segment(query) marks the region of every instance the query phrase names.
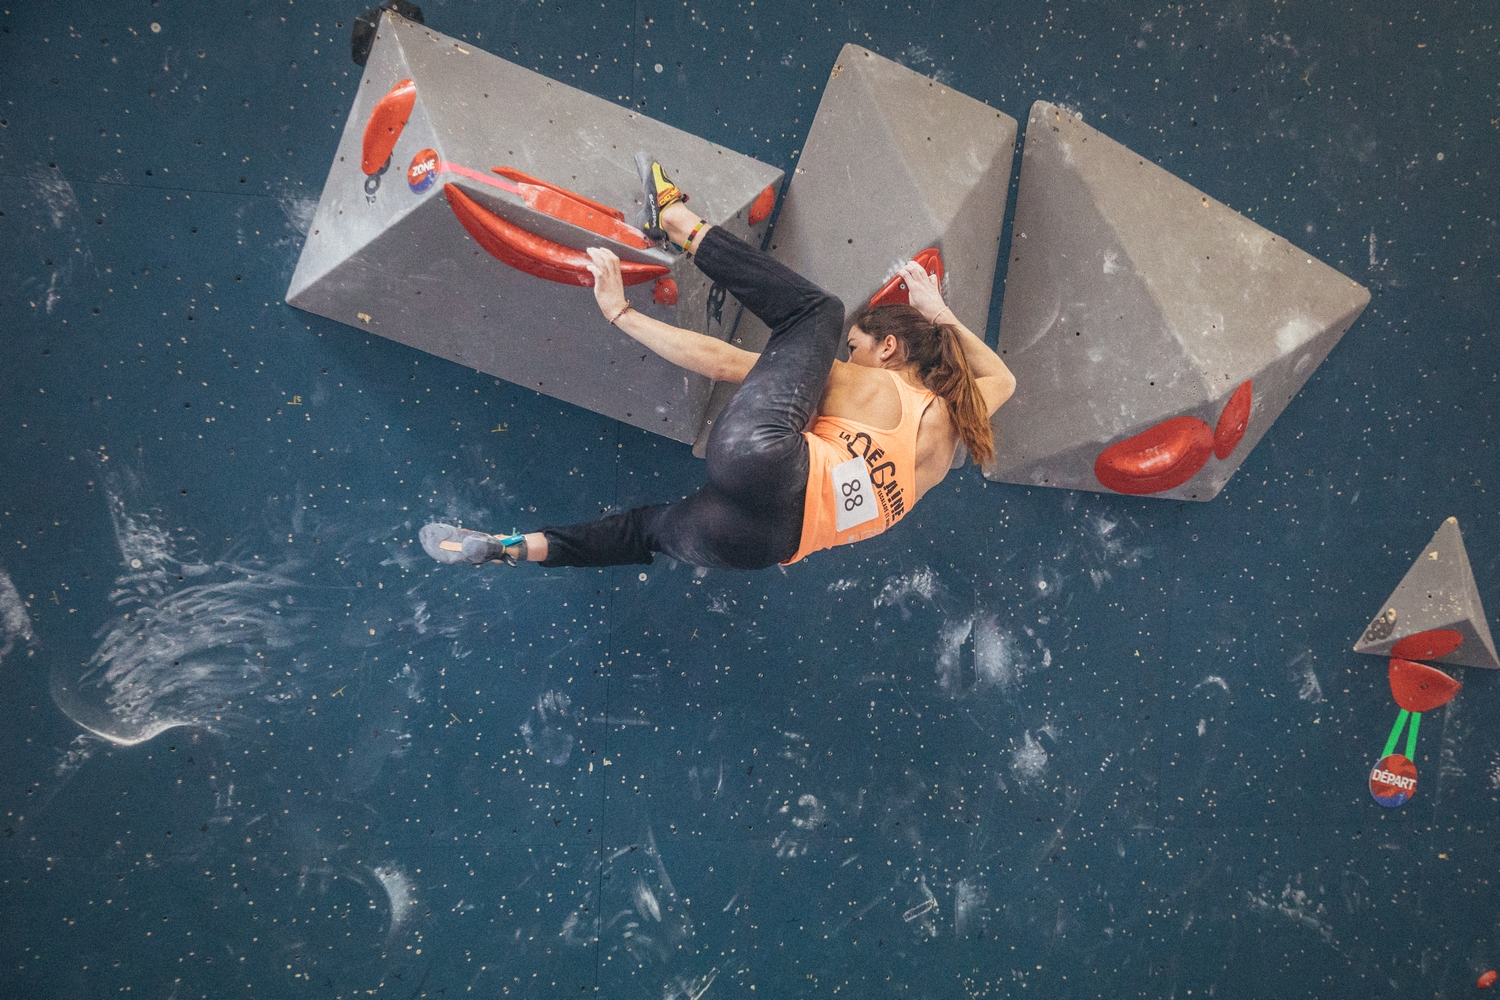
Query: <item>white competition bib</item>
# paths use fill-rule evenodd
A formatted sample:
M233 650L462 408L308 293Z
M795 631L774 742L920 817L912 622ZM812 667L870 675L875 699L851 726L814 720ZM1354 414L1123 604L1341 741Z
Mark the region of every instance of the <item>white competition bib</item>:
M865 459L854 457L833 467L830 471L837 509L836 530L842 532L879 517L878 505L874 496Z

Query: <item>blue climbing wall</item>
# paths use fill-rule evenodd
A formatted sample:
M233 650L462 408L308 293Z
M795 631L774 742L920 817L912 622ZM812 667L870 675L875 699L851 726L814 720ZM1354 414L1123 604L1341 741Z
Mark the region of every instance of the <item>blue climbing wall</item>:
M14 4L0 15L0 324L6 372L0 404L0 992L14 996L785 997L1454 996L1500 960L1494 871L1500 784L1497 677L1455 668L1466 688L1422 725L1417 798L1390 811L1372 801L1365 782L1395 713L1382 661L1348 649L1445 516L1459 517L1483 600L1500 612L1496 312L1497 25L1488 6L1004 4L427 2L427 23L543 73L791 171L838 49L856 41L1024 120L1033 99L1050 100L1372 288L1372 304L1214 502L1203 505L987 484L973 466L953 475L891 534L784 571L700 573L668 562L601 572L438 568L413 540L436 517L505 529L571 520L688 493L703 475L688 449L281 303L358 78L347 48L356 2L134 3Z

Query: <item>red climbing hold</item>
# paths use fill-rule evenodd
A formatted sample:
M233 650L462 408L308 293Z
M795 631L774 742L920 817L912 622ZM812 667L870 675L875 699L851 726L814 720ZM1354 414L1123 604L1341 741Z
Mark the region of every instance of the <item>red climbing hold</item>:
M753 226L758 224L769 216L775 204L776 193L774 186L768 185L757 197L750 207L748 219L750 225Z
M889 281L870 299L869 304L873 306L896 304L909 304L909 290L899 274ZM916 254L913 260L941 283L944 276L944 267L940 252L935 248L927 248Z
M667 276L656 280L653 289L653 301L660 305L673 306L678 303L678 289L674 279Z
M595 233L640 249L647 249L653 245L640 231L626 223L621 212L570 190L531 176L509 167L494 167L491 171L513 182L529 207Z
M1404 637L1395 644L1391 650L1393 656L1411 660L1423 660L1440 658L1454 652L1463 642L1462 633L1449 629L1435 629L1417 633Z
M1481 989L1486 989L1491 988L1500 977L1500 973L1495 970L1489 970L1481 975L1477 981L1476 986Z
M361 168L366 175L376 174L385 166L413 109L417 94L415 86L411 78L400 81L377 102L369 118L363 135Z
M1463 685L1442 671L1422 664L1398 658L1392 658L1389 662L1388 679L1394 699L1400 708L1415 713L1430 711L1445 704L1453 698Z
M457 219L474 240L495 258L518 270L550 281L592 288L594 278L587 268L590 259L581 251L555 243L525 229L484 208L452 184L444 185L444 193ZM664 266L622 260L620 266L624 285L634 285L666 276L670 270Z
M1253 399L1252 380L1246 380L1233 393L1222 411L1214 431L1214 456L1220 460L1226 459L1240 442L1247 427Z
M1201 469L1214 449L1214 433L1205 422L1195 417L1181 416L1166 420L1137 435L1106 448L1096 459L1094 470L1098 481L1110 490L1123 494L1144 495L1172 489L1185 483Z

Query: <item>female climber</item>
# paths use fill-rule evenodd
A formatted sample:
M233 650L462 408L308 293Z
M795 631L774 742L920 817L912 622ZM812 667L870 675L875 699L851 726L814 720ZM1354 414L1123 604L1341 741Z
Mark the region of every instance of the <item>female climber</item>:
M650 563L657 551L694 566L746 570L796 562L812 552L877 535L891 526L947 474L960 442L982 464L994 453L989 417L1012 395L1015 380L1004 363L944 305L938 281L913 262L900 269L912 304L865 307L855 312L847 331L848 363L835 359L845 319L841 302L757 249L698 217L658 164L640 154L648 236L683 247L703 273L726 288L772 331L761 355L695 332L670 326L634 310L625 296L617 257L607 249L589 249L595 297L605 319L666 360L711 379L740 384L706 441L708 484L684 501L647 506L588 522L501 537L438 522L422 527L419 540L431 556L444 563L538 562L545 566L598 566Z

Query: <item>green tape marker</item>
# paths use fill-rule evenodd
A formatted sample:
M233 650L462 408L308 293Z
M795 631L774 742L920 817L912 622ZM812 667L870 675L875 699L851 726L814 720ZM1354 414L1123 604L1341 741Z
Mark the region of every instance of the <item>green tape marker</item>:
M1403 708L1399 713L1381 756L1381 760L1394 753L1401 732L1411 714Z
M1410 760L1415 761L1415 754L1419 724L1420 723L1421 713L1411 713L1410 726L1407 739L1405 756Z

